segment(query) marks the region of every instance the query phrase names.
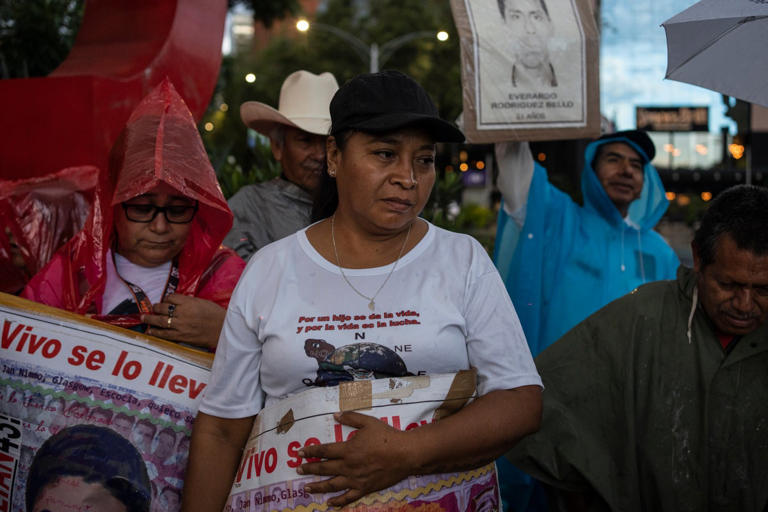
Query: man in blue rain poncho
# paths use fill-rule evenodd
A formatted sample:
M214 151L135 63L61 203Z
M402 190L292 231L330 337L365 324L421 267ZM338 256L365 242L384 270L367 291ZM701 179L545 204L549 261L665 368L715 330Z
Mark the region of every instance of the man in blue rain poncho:
M549 183L545 169L533 162L527 143L505 143L496 145L496 156L499 167L499 185L504 201L499 216L494 259L514 304L534 357L577 324L607 304L647 282L674 278L680 261L661 236L653 230L668 206L664 188L656 170L650 163L655 154L655 146L645 132L634 130L607 134L587 146L581 181L584 205L580 206L567 195ZM536 510L539 496L530 497L533 492L528 476L515 471L504 458L498 460L504 499L513 510Z
M534 357L579 322L608 303L646 282L674 278L679 261L674 252L653 229L668 207L665 191L656 170L649 162L655 154L654 144L644 132L633 130L605 135L587 147L581 181L584 205L580 207L567 195L550 184L545 170L533 162L526 144L512 143L498 144L496 150L500 169L499 186L505 201L499 215L496 248L494 260L505 282L520 319Z

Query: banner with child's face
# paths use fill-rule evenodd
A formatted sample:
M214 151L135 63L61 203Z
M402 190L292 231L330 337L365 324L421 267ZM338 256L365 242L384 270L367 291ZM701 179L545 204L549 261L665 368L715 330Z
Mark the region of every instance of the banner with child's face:
M78 510L85 508L108 511L147 505L153 510L173 511L179 509L192 423L209 376L211 358L167 343L152 341L147 337L0 293L0 320L2 355L0 374L0 474L0 511L53 510L52 504Z

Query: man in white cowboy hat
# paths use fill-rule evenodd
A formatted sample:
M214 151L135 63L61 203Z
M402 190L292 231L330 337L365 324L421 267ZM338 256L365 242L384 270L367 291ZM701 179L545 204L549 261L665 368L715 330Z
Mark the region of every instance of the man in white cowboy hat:
M232 248L243 258L247 259L260 248L274 241L289 235L310 224L313 191L318 187L325 158L325 142L330 126L329 104L338 87L337 81L331 73L327 72L318 75L302 70L289 74L282 85L277 110L261 102L250 101L243 104L240 109L242 121L249 127L269 137L274 158L281 164L282 172L280 176L270 181L243 187L228 201L234 216L234 224L223 243Z

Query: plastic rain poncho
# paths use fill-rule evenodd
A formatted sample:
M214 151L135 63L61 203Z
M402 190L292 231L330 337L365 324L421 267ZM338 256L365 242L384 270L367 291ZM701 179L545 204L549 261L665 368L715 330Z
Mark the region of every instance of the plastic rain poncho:
M48 263L56 250L82 228L91 209L99 172L98 168L90 166L68 168L48 175L16 180L0 180L0 216L2 227L0 231L0 291L7 293L18 293L23 289L29 279ZM23 267L13 264L16 257L23 258Z
M82 231L60 250L46 268L32 279L23 294L26 298L81 314L99 314L106 277L106 253L114 245L113 210L123 202L149 191L162 182L172 186L183 195L199 201L199 209L192 223L186 243L178 257L179 281L176 293L199 297L226 306L245 263L232 251L219 245L232 226L232 214L226 203L190 112L168 79L148 94L133 112L110 154L110 172L101 182L92 213ZM138 314L127 318L110 318L110 322L129 327L140 323Z
M642 150L628 138L614 138L592 142L585 151L585 166L580 177L585 206L579 206L567 195L550 184L544 169L536 164L528 196L525 222L521 230L511 217L500 209L494 260L513 301L534 357L571 328L601 307L646 282L675 278L679 261L673 250L653 229L666 211L668 204L663 186L657 172L650 163L645 163L643 189L640 198L631 203L626 222L601 185L591 165L599 146L606 143L625 142L643 155Z

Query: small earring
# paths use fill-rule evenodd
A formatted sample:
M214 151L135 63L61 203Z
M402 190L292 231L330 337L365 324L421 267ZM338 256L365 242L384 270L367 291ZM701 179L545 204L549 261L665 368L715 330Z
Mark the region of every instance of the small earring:
M329 176L335 178L336 174L336 170L334 169L330 169L329 167L328 172Z

